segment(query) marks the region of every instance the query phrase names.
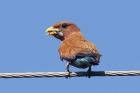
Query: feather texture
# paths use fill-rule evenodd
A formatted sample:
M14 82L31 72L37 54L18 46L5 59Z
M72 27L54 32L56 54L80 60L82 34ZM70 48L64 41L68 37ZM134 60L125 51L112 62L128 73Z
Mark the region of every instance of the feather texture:
M75 57L77 54L77 56L81 54L82 57L82 55L85 56L89 56L93 54L93 55L95 54L99 55L98 52L97 48L96 47L93 43L89 42L86 40L85 39L81 33L80 32L76 32L78 33L73 34L67 39L63 41L62 42L59 49L60 57L63 58L70 58L70 59Z
M101 56L98 51L97 47L92 43L87 41L84 37L80 31L80 29L74 24L70 22L59 22L55 24L45 31L50 32L51 36L52 35L58 39L60 39L62 42L58 51L60 55L61 60L65 60L71 63L69 64L79 68L84 68L89 67L90 69L91 65L98 65L99 63L100 58ZM53 34L53 32L54 30L56 32L54 32L55 34ZM57 32L59 34L56 34ZM68 72L68 69L67 70Z
M75 33L70 36L66 40L62 41L62 42L59 49L60 56L62 60L63 60L63 59L68 61L72 63L70 64L76 67L83 68L84 68L88 67L90 62L93 65L98 65L100 56L101 56L98 52L97 48L96 47L93 43L87 41L80 32L76 32L78 33Z

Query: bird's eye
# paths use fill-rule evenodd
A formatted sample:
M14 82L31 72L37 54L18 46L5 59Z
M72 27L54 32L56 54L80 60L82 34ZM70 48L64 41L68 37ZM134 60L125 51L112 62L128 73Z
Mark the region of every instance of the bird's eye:
M62 28L67 28L68 25L66 24L62 24Z

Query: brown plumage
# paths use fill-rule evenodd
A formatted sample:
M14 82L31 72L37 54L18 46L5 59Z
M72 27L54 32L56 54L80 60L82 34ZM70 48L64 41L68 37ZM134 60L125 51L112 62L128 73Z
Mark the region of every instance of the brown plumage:
M80 32L77 32L77 33L70 35L70 37L63 41L62 42L60 46L59 51L61 57L66 57L70 58L74 56L76 56L77 53L80 53L87 54L87 50L90 50L94 53L98 53L98 51L96 47L93 43L87 41ZM97 60L99 60L99 56L95 57L96 59ZM96 61L98 62L100 61Z
M88 71L89 73L91 69L91 65L98 65L100 58L101 55L100 55L96 46L92 43L87 41L84 37L80 31L80 30L74 23L68 22L60 22L56 23L45 31L49 33L48 35L52 35L58 39L60 39L62 42L59 49L59 53L62 60L64 59L64 60L68 61L67 66L67 67L66 71L69 72L69 65L72 65L79 68L85 68L89 67Z

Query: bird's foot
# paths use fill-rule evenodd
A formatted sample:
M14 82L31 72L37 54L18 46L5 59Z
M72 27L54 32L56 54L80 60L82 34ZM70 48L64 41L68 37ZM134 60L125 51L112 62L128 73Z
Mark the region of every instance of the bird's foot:
M90 78L91 76L91 67L89 67L88 71L87 69L86 77Z
M70 74L71 72L68 70L66 70L66 74L68 74L64 77L67 79L71 77Z

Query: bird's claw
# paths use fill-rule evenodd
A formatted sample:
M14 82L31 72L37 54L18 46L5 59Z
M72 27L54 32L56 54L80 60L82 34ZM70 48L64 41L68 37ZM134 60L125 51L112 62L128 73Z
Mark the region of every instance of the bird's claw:
M91 76L91 68L90 68L87 70L86 77L90 78Z
M71 72L70 71L66 71L67 76L66 74L65 78L67 79L71 77L70 74Z
M86 77L90 78L91 77L90 74L92 72L87 72L87 73Z

